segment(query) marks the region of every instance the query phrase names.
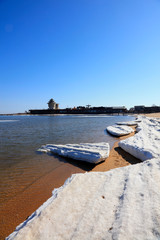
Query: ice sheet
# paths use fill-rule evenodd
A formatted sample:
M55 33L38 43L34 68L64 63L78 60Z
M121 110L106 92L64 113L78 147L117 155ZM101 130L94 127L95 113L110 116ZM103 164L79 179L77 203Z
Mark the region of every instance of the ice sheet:
M127 122L118 122L115 124L121 125L134 126L138 124L137 121L129 121Z
M38 151L45 152L51 152L55 154L57 154L64 157L71 158L77 160L86 161L95 164L105 160L109 155L110 149L109 144L107 143L101 142L103 143L90 143L72 144L60 145L48 144L41 147Z
M122 126L116 125L111 125L113 126L109 126L106 128L109 133L113 135L118 137L121 136L130 134L131 132L135 132L134 131L131 127L127 126L120 125Z

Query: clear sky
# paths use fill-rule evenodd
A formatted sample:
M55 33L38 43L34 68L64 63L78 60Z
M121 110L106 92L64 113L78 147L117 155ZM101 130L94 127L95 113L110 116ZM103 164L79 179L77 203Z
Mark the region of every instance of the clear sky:
M0 113L10 113L23 112L30 109L42 109L47 108L47 102L51 97L60 104L60 108L79 106L84 106L88 104L92 106L125 106L129 108L135 105L160 105L160 0L13 0L0 0Z

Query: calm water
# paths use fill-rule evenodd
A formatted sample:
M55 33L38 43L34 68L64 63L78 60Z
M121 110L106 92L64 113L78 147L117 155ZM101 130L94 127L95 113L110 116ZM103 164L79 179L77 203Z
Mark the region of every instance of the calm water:
M111 125L119 121L126 121L133 120L135 117L123 116L97 116L77 115L79 116L71 115L61 115L59 116L0 116L0 204L22 191L39 178L61 165L62 164L66 164L58 159L60 158L54 156L50 156L46 154L38 154L36 151L41 145L51 143L57 144L78 143L84 143L105 142L109 142L111 147L112 147L116 139L107 134L105 130L107 126Z

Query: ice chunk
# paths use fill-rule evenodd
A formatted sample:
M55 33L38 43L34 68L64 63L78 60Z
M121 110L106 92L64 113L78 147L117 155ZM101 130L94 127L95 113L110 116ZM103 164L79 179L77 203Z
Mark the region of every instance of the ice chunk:
M51 152L58 155L65 157L70 158L77 160L86 161L95 164L105 160L109 155L110 148L108 143L107 143L101 142L103 143L90 143L72 144L60 145L48 144L41 147L38 151L47 152Z
M125 126L111 125L113 126L109 126L106 128L109 133L113 135L118 137L121 136L130 134L131 132L135 132L134 131L131 127Z
M124 150L139 159L143 161L153 158L160 158L160 124L158 120L156 119L143 117L142 122L138 123L137 132L134 136L119 142L119 146Z
M136 121L130 121L126 122L118 122L115 124L121 125L134 126L138 124L138 122Z
M53 196L13 232L6 240L26 240L30 239L35 240L60 240L65 239L82 240L86 239L99 240L105 239L109 240L116 239L123 240L150 239L155 240L160 239L160 190L160 159L154 159L151 161L146 161L140 164L135 165L112 170L107 172L93 172L82 174L76 174L64 184L64 186L53 191Z

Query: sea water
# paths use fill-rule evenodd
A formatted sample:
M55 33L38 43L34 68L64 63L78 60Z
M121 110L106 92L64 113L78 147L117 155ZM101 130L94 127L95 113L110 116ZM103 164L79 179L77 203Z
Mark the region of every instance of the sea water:
M38 154L37 149L41 147L42 145L51 143L52 144L84 143L89 143L108 142L111 148L116 140L106 132L106 127L121 121L129 121L135 118L131 116L119 116L97 115L67 115L37 116L31 116L27 115L25 116L0 116L0 204L15 196L17 194L24 190L34 182L49 172L55 169L59 166L66 163L56 156L44 154ZM78 167L82 167L80 163Z

